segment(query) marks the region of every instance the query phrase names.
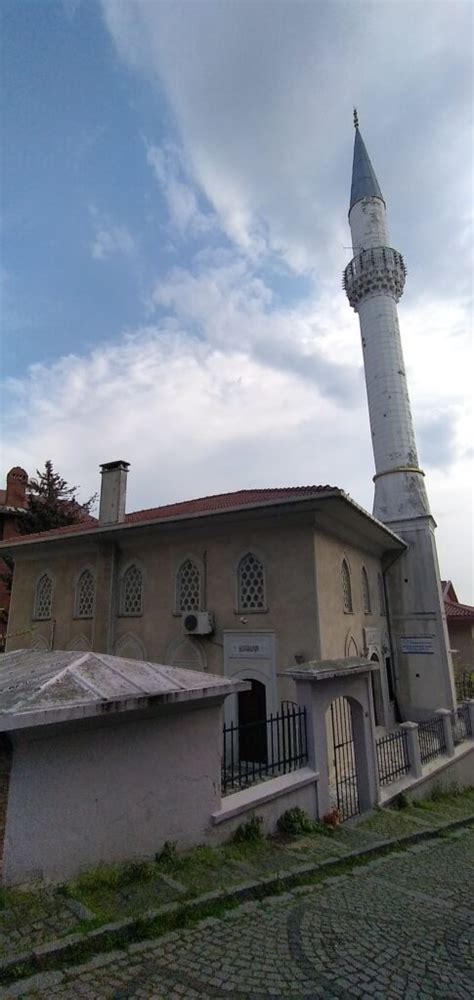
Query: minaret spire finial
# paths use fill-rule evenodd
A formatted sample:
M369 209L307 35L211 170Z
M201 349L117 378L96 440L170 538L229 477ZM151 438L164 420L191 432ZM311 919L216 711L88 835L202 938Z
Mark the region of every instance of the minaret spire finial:
M353 112L353 120L354 128L358 129L359 125L359 121L358 116L357 109L358 108L354 107Z

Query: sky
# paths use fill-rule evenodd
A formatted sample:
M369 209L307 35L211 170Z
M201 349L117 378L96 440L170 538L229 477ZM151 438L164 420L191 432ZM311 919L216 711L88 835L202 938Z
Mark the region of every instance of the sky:
M386 201L391 244L403 254L409 272L399 314L419 454L435 518L441 575L452 579L461 601L474 602L473 560L472 271L472 4L463 0L377 0L373 2L334 0L3 0L1 7L2 144L1 173L2 468L21 465L32 475L50 457L57 471L86 498L99 489L99 463L119 459L129 460L128 510L242 488L329 483L340 487L371 511L373 465L358 320L341 290L342 271L352 256L348 220L353 140L352 109L358 107L361 130Z

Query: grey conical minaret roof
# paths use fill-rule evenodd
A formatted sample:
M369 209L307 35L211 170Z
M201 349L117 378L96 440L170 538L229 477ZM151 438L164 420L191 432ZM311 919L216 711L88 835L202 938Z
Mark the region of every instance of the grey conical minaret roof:
M356 202L365 197L373 196L384 200L383 196L363 140L358 127L356 125L353 163L350 210Z

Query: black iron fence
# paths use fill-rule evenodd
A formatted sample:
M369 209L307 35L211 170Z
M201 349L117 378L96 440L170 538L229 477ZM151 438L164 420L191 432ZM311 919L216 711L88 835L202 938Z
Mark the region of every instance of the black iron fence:
M456 707L451 716L453 739L454 744L458 745L465 740L472 736L472 728L469 707L466 705Z
M418 731L420 748L421 763L424 764L446 752L446 745L444 729L443 717L439 716L419 723Z
M261 781L296 770L306 765L308 758L306 720L306 709L289 702L283 703L279 712L262 721L237 725L232 722L223 728L223 752L221 790L223 796Z
M455 680L457 699L462 702L462 701L474 698L474 672L465 671L461 675L457 675Z
M406 731L400 730L389 734L379 739L376 744L377 762L380 785L386 785L407 774L410 768Z

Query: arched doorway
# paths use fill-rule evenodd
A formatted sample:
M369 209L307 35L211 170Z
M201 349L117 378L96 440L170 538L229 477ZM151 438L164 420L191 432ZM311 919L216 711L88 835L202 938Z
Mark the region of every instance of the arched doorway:
M380 673L380 666L379 669L371 671L371 682L375 722L375 726L383 726L385 722L382 683ZM380 662L378 655L374 652L369 659L373 662L380 665Z
M238 692L239 757L241 761L260 763L266 764L268 760L266 713L266 689L264 684L254 679L246 679L251 685L251 690Z

